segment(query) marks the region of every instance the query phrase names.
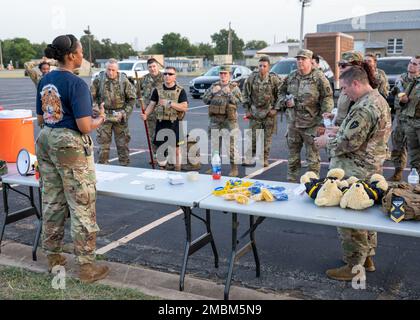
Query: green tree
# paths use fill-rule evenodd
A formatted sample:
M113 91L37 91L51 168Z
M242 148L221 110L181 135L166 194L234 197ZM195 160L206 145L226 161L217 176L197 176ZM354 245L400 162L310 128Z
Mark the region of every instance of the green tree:
M260 40L251 40L246 43L245 48L247 50L259 50L267 47L268 45L266 41Z
M214 33L211 37L212 41L215 45L215 54L227 54L228 48L228 39L229 31L226 29L221 29L218 33ZM244 41L237 36L235 31L232 29L232 54L234 59L239 59L243 57Z
M189 41L186 37L180 37L182 36L178 33L172 33L174 32L167 34L163 35L161 42L163 50L163 54L168 57L173 57L187 55L191 50L191 45Z
M161 43L156 43L148 47L147 46L144 53L147 54L163 54L163 48Z
M33 43L32 46L33 50L34 48L35 54L35 58L41 58L45 56L45 55L44 51L47 46L48 45L44 42L40 43L42 44Z
M15 38L13 39L9 39L2 42L3 48L3 59L5 64L9 64L9 61L13 61L14 66L22 67L25 62L35 58L36 52L32 46L29 40L24 38Z
M197 51L196 55L198 56L202 56L206 59L208 60L212 60L215 53L215 51L211 44L203 43L199 43L197 47L196 45Z

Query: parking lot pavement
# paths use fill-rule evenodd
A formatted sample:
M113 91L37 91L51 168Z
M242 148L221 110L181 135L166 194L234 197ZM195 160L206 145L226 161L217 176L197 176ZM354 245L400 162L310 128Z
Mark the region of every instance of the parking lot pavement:
M368 274L367 290L353 290L350 283L345 284L327 279L324 270L340 265L341 250L335 227L268 219L257 229L256 239L261 261L261 278L255 278L255 265L251 255L245 256L235 264L234 280L237 284L253 288L261 287L286 292L297 297L311 299L420 299L420 287L418 266L420 262L420 239L383 234L379 234L379 245L375 260L378 271ZM106 258L113 261L140 265L163 271L178 273L181 267L185 235L183 215L175 215L166 221L134 238L127 243L116 247L105 254ZM99 196L97 203L98 222L101 228L98 238L98 249L108 245L176 211L176 207ZM190 257L186 273L223 283L227 271L231 240L230 216L216 211L211 222L220 256L220 267L215 270L210 247L202 250ZM30 108L35 111L35 88L31 81L27 79L0 79L0 104L5 108ZM285 122L279 123L278 132L273 141L270 163L277 164L255 178L283 181L286 179L287 161L287 148L284 136L286 128ZM140 120L139 109L135 109L129 123L132 138L130 143L131 167L150 167L143 124ZM33 218L29 218L6 227L5 239L18 241L29 245L33 240L35 231ZM189 96L191 110L187 113L188 129L201 128L207 130L208 119L207 109L200 99L193 99ZM23 198L12 195L11 207L24 205ZM192 232L196 235L205 230L201 224L195 221ZM322 152L322 172L326 173L328 169L326 153ZM189 78L180 76L179 81L188 91ZM239 217L240 227L245 228L248 224L246 217ZM240 117L239 122L241 128L247 128L247 122ZM111 158L117 158L114 144L111 153ZM392 173L392 169L386 169L384 175L389 177ZM70 242L69 229L67 224L66 242ZM229 166L223 166L223 174L228 174ZM240 173L242 177L246 175L245 170L241 166ZM201 172L207 171L208 165L202 165ZM0 204L0 212L4 211ZM118 164L118 160L111 163ZM393 166L387 162L386 166Z

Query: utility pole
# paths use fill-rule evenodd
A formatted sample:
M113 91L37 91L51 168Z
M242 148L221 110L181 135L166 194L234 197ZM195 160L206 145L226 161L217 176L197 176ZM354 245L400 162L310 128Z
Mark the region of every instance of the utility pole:
M2 42L0 39L0 70L2 70L4 68L3 63L2 47Z
M89 62L90 64L89 73L91 76L92 66L92 59L91 42L91 34L90 27L89 24L87 30L84 30L84 33L88 36L89 52Z
M300 35L300 43L299 48L302 49L303 47L303 37L304 19L304 8L310 6L311 2L311 0L298 0L302 3L301 12L301 18Z
M227 54L230 55L232 55L232 37L231 26L231 22L229 22L229 26L228 41L228 50Z

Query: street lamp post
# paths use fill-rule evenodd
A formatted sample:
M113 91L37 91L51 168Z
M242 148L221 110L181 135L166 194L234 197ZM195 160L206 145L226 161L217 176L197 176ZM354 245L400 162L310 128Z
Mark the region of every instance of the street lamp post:
M3 62L2 47L2 42L0 39L0 70L2 70L4 66L3 67Z
M302 49L303 45L303 37L304 19L304 8L309 6L310 5L312 0L298 0L302 3L301 12L301 18L300 35L300 43L299 48Z
M92 70L92 59L91 42L91 34L90 27L88 24L87 30L84 30L84 33L88 36L89 52L89 62L90 64L89 73L91 76Z

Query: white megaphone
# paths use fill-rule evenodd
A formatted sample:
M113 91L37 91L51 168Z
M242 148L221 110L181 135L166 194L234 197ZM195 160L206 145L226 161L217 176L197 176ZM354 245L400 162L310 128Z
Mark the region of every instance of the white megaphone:
M18 154L16 163L17 169L20 175L25 176L29 174L34 174L35 172L35 162L37 161L37 157L29 152L27 149L21 149Z

